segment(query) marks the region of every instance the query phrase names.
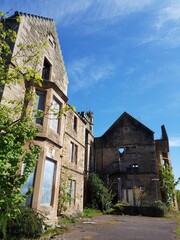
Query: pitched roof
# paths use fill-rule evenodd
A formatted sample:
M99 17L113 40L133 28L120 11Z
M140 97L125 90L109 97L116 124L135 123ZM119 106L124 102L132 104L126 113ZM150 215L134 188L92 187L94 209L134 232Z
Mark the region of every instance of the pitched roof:
M153 133L154 133L152 130L143 124L135 118L126 112L124 112L110 127L109 128L102 136L106 135L107 133L113 129L122 118L126 117L130 118L135 121L138 122L139 125L143 128Z

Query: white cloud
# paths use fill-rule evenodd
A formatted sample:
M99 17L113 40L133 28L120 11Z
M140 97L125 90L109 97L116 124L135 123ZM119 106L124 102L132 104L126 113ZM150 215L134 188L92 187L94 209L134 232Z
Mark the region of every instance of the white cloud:
M155 44L159 46L172 47L176 47L180 45L180 30L179 26L180 22L180 2L175 0L164 0L163 2L159 3L159 5L153 7L152 14L153 18L151 21L150 26L146 34L148 34L141 39L140 44Z
M59 18L62 24L65 25L71 24L79 21L80 22L91 22L99 20L106 20L110 21L123 16L131 13L140 11L145 7L151 4L154 0L138 0L134 1L130 0L123 1L125 0L87 0L83 1L79 0L73 1L75 0L69 0L71 1L66 1L58 3L57 4L59 11Z
M162 27L169 22L173 22L178 23L180 20L180 5L177 0L177 2L176 5L170 6L168 6L159 11L158 18L156 25L157 29L161 28Z
M71 82L71 86L70 86L73 91L77 91L81 89L85 89L93 86L99 82L104 80L112 74L114 67L109 61L105 60L100 61L102 62L97 63L97 60L91 56L92 57L86 57L79 59L77 59L67 65L67 71Z
M180 137L172 137L174 138L170 138L169 143L170 147L180 147Z

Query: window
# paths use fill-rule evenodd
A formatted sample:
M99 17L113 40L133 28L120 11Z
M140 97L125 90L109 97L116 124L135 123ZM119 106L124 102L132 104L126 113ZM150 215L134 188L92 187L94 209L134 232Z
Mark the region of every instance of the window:
M139 168L138 164L133 164L132 167L132 169L134 173L138 172Z
M42 205L52 205L54 195L55 185L56 166L56 163L53 161L46 158L45 162L44 173L42 189L41 204Z
M50 80L51 66L50 62L45 58L44 60L42 74L42 79L45 80Z
M125 147L120 147L119 150L119 154L120 160L123 160L125 151Z
M56 45L54 37L50 34L48 37L48 40L50 44L53 49L57 46Z
M34 185L35 169L33 172L31 172L25 184L23 184L21 188L22 192L23 195L27 193L29 190L29 188L33 187ZM25 205L31 205L32 197L32 193L28 195L25 201ZM21 174L23 175L24 173L25 165L23 162L22 167Z
M59 119L60 105L58 101L54 98L52 102L50 117L50 128L56 132L58 132L59 128Z
M70 142L70 153L69 158L70 162L77 164L77 160L78 146L72 142Z
M73 127L74 130L77 131L77 118L78 117L74 116Z
M74 206L75 205L76 197L76 181L74 180L69 179L68 182L68 187L69 187L68 191L70 198L69 204L70 206Z
M124 147L120 147L119 149L119 153L122 154L124 153L125 149Z
M44 111L45 101L45 93L40 91L36 91L37 98L36 99L36 103L34 109L35 110L39 110ZM37 117L35 121L37 124L41 124L42 126L43 122L43 117L39 116L40 117ZM35 113L36 115L36 112Z

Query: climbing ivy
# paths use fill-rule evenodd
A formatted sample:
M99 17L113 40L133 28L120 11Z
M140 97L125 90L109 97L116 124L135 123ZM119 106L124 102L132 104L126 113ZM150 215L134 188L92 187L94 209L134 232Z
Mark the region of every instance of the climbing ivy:
M161 167L160 172L160 185L162 196L162 201L165 202L166 206L170 209L174 206L175 196L175 187L178 183L180 179L180 177L176 182L172 171L172 167L171 169L168 164L165 164L165 165Z

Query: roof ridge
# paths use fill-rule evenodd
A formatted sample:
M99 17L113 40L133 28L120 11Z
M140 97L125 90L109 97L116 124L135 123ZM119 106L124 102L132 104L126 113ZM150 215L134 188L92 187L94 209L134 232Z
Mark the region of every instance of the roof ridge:
M128 113L126 112L124 112L120 117L124 114L126 114L130 116L132 118L137 121L143 126L149 130L153 132L155 132L153 130L148 127L143 123L139 120Z
M123 117L123 115L126 115L130 117L136 121L140 123L140 125L152 132L154 133L154 131L149 128L137 119L135 118L131 115L125 111L126 112L123 112L111 126L107 129L103 135L100 136L103 137L112 127L113 129L113 127L119 120L119 119Z
M41 16L27 13L16 11L15 11L14 15L17 16L24 16L22 15L27 16L29 16L37 18L39 18L50 21L55 21L53 19Z

